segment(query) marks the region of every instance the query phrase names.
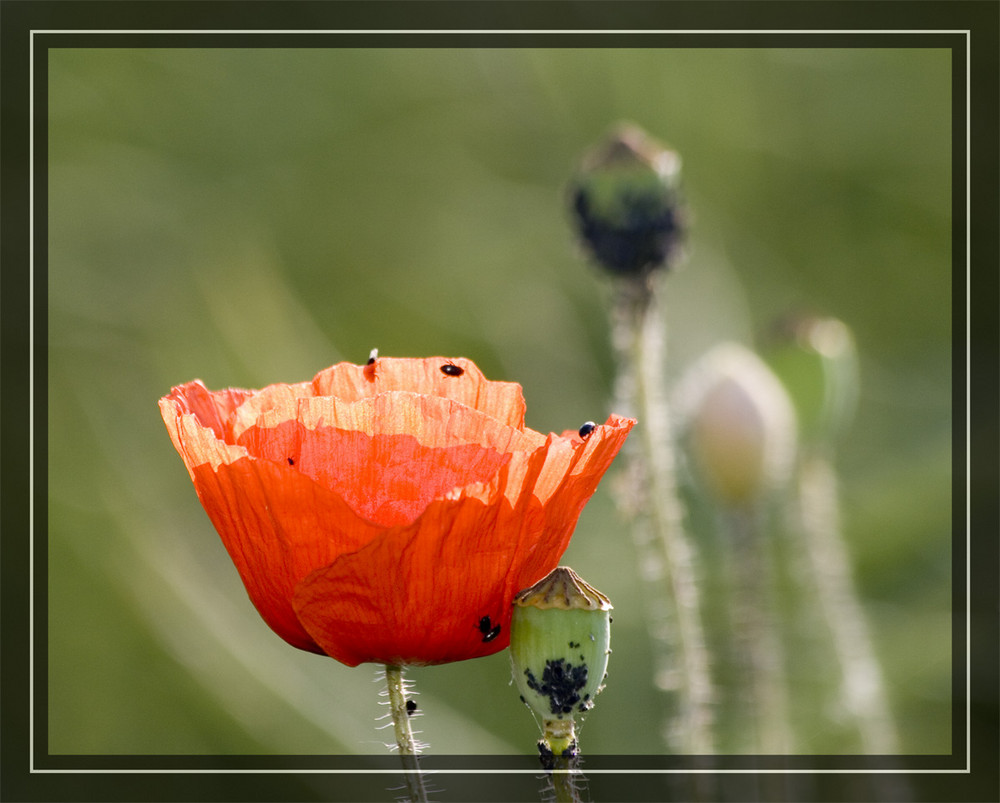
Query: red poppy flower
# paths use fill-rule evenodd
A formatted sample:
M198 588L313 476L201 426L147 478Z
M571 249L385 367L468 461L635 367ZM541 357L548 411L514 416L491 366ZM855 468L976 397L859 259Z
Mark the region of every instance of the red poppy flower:
M492 654L508 646L511 599L553 569L566 548L580 512L636 422L615 416L582 437L576 431L544 436L524 426L525 407L519 384L487 381L472 362L465 360L380 358L364 366L342 363L319 373L311 382L272 385L258 391L230 389L211 393L199 380L175 388L158 402L171 439L183 459L203 505L239 571L253 604L270 627L294 647L329 655L350 666L365 662L418 665L449 662Z

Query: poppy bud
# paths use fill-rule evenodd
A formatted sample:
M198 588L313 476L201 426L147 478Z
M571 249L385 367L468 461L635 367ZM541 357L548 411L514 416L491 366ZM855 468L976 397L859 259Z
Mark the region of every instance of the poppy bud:
M833 318L809 317L794 317L781 322L774 328L775 341L766 354L768 362L787 387L797 412L803 439L813 444L831 444L847 429L856 408L858 391L858 359L853 336L849 328L841 321Z
M670 262L677 254L683 228L683 214L679 190L681 161L677 153L664 146L633 125L622 125L606 140L587 153L569 187L569 194L576 225L586 245L600 264L612 273L623 275L643 275Z
M767 489L779 485L788 478L794 458L796 437L796 422L793 407L784 387L763 361L747 348L734 344L722 344L700 359L682 380L680 408L684 411L690 444L699 472L712 493L725 505L735 508L749 504Z
M569 567L558 567L540 581L514 597L510 646L515 681L522 699L542 722L544 735L540 748L544 756L547 751L557 756L574 756L577 752L573 717L592 709L594 698L603 687L610 650L610 599L585 582Z

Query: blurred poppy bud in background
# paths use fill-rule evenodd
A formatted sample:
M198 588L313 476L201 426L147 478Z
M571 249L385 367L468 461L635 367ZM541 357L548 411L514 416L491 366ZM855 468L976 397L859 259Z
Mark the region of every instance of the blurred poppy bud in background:
M687 370L679 389L679 407L683 412L686 432L699 475L719 501L730 507L740 507L751 503L769 489L779 486L789 478L795 457L797 425L793 406L784 387L766 364L753 352L736 343L725 343L711 350Z
M787 388L797 411L801 437L811 445L831 445L847 430L853 418L858 399L859 379L858 357L853 335L846 324L834 318L803 315L785 317L774 326L765 355L769 364Z
M622 124L604 141L586 153L569 187L569 198L575 224L584 244L599 264L612 273L622 275L642 275L661 267L669 268L678 256L684 228L684 217L679 189L681 172L681 160L678 154L655 140L634 124Z

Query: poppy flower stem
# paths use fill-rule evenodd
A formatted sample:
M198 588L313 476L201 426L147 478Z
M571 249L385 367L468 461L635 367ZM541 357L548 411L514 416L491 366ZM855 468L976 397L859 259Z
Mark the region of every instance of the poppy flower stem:
M552 783L555 794L555 803L581 803L582 798L575 783L577 775L571 771L553 773Z
M656 686L676 693L676 711L663 729L669 750L692 755L707 755L714 752L711 709L713 693L701 616L701 606L694 574L693 548L684 529L682 508L676 487L670 414L664 387L663 370L666 334L656 297L656 274L619 278L611 314L612 336L618 370L615 407L638 419L638 441L628 451L628 478L619 495L619 504L630 521L642 573L651 593L651 632L657 652Z
M387 665L385 667L385 675L391 715L399 753L409 796L409 803L427 803L427 795L424 787L417 760L417 748L410 725L403 676L403 669L399 665Z
M580 754L577 743L574 719L570 718L557 720L544 719L542 724L543 735L539 743L540 756L542 765L550 775L552 798L556 803L580 803L581 798L576 781L579 777Z

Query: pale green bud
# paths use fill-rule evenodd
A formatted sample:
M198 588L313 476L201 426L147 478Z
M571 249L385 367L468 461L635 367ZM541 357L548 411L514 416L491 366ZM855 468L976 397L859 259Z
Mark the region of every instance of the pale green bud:
M700 476L719 501L728 506L739 507L747 505L769 490L787 481L794 462L796 443L796 418L792 404L784 387L764 362L751 351L735 343L726 343L713 349L691 367L681 382L679 406L684 413L688 444Z

